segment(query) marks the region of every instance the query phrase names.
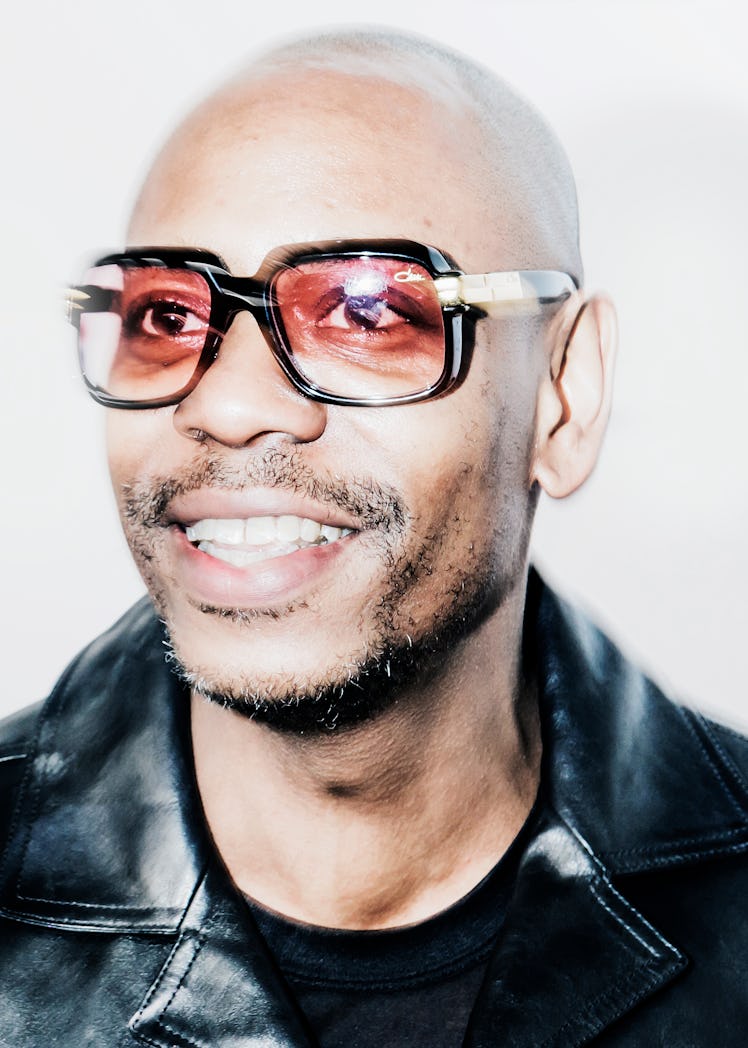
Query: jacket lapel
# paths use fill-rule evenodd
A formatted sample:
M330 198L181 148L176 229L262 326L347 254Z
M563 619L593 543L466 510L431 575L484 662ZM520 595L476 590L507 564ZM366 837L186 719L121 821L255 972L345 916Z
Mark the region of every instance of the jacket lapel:
M212 865L185 917L181 933L155 983L149 988L137 1013L131 1019L130 1028L137 1038L160 1048L174 1048L174 1044L216 1048L312 1048L314 1042L308 1034L305 1021L288 991L284 981L241 899L226 889L224 872Z
M748 821L741 785L710 742L708 729L696 714L671 704L652 682L632 667L600 631L546 588L533 572L529 582L525 639L529 661L538 669L543 748L542 786L547 822L530 845L519 870L515 890L472 1017L466 1045L477 1048L500 1044L509 1048L568 1048L584 1044L685 970L688 962L612 885L619 874L657 870L721 852L748 849Z
M620 652L589 620L554 595L533 573L529 587L526 637L534 666L538 667L543 749L542 781L552 807L577 831L613 874L642 872L690 862L722 850L748 849L748 823L745 788L712 743L704 718L667 700L658 687L627 661Z
M473 1014L465 1043L466 1048L539 1048L569 1048L587 1043L607 1026L686 968L687 960L671 945L616 891L582 840L559 818L551 812L523 858L513 896Z
M122 979L122 970L109 970L106 946L113 934L123 933L130 943L132 971L148 970L151 961L138 961L139 944L162 938L164 961L154 981L143 983L141 1004L128 1023L137 1040L167 1048L175 1045L218 1048L310 1048L303 1021L242 899L217 858L206 830L192 765L187 696L165 664L161 630L149 602L143 601L71 666L44 707L15 825L5 853L0 888L0 910L24 923L103 935L99 966L90 975L100 986Z

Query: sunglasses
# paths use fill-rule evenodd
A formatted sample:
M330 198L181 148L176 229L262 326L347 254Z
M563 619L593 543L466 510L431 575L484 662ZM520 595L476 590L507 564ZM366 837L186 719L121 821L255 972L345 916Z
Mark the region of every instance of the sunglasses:
M253 315L280 367L294 387L313 400L339 405L378 406L418 402L443 394L459 380L464 363L463 321L484 316L491 303L510 311L536 311L541 306L566 300L578 287L572 276L556 271L520 271L470 275L462 273L448 257L435 248L404 240L370 241L339 240L317 245L298 245L272 250L253 277L234 277L219 257L207 251L152 248L109 255L97 261L66 295L68 318L77 329L80 366L93 399L107 406L134 409L176 404L194 389L215 358L235 316L245 310Z

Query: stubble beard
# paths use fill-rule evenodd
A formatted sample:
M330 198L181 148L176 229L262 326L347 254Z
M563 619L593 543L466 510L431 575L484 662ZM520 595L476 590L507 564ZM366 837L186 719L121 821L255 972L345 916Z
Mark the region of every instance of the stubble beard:
M199 697L281 732L302 735L337 733L369 721L391 709L418 685L420 691L444 669L462 643L504 603L525 575L526 536L503 557L472 558L466 567L453 571L434 616L418 633L404 611L411 591L431 572L445 543L459 531L459 521L423 539L415 551L402 552L409 516L399 493L368 478L349 481L343 486L329 478L323 480L301 467L296 453L272 452L237 474L215 459L207 459L197 467L174 478L128 486L122 493L121 507L126 537L167 633L167 659L173 672ZM250 677L229 677L193 664L171 622L168 598L157 570L159 529L164 526L167 507L174 496L205 486L239 489L257 485L299 493L355 514L362 524L359 539L375 549L387 571L368 637L362 639L362 649L335 673L303 680L291 675L260 684ZM261 629L261 619L293 616L306 606L302 603L281 609L244 610L200 606L203 614L231 619L237 629Z

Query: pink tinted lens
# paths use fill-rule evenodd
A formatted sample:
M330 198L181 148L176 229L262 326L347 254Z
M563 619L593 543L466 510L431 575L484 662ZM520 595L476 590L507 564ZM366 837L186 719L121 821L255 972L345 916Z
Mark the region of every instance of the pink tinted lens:
M434 283L428 271L416 262L392 258L359 256L308 261L281 270L273 284L277 326L288 347L295 367L317 389L340 396L379 399L416 393L434 387L443 373L445 358L444 319Z
M201 275L186 270L155 267L127 267L120 264L94 267L83 278L91 291L89 300L84 302L79 324L79 344L82 368L88 381L100 390L120 399L136 401L152 400L170 396L186 386L194 374L209 331L211 297L209 285Z

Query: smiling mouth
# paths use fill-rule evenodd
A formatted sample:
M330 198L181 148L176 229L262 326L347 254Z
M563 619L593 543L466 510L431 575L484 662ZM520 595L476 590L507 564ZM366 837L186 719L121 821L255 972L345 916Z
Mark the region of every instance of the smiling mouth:
M195 548L208 555L236 567L243 567L291 554L300 550L332 544L353 533L353 529L322 524L310 518L287 515L274 516L257 516L244 519L202 519L184 528L187 539Z

